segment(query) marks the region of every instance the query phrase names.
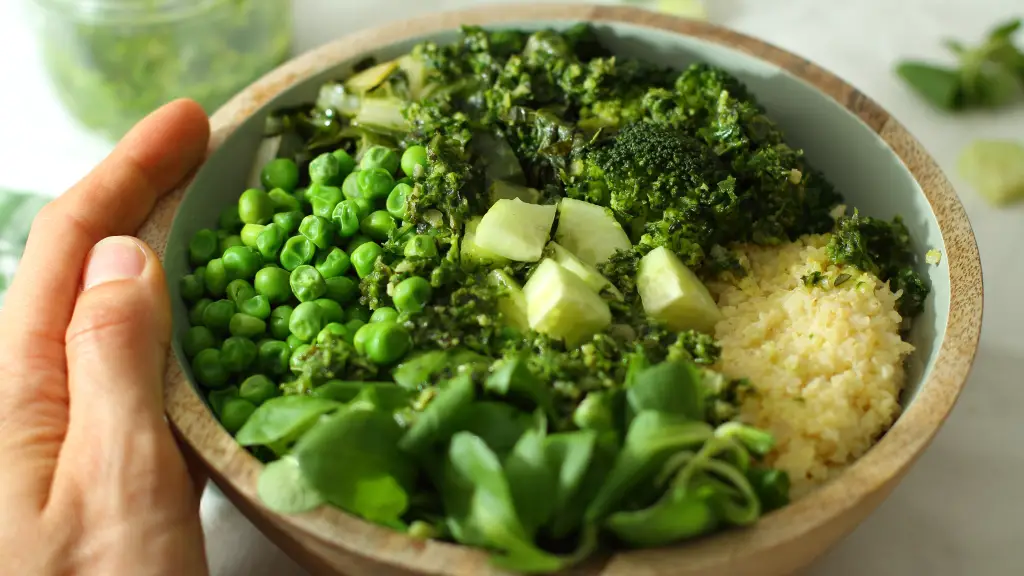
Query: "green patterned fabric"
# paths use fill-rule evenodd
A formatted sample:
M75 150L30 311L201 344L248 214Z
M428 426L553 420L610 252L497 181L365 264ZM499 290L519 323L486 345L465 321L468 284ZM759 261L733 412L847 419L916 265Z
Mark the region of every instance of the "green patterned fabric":
M12 280L25 245L32 221L40 208L50 200L46 197L22 192L0 190L0 305L2 305L4 293Z

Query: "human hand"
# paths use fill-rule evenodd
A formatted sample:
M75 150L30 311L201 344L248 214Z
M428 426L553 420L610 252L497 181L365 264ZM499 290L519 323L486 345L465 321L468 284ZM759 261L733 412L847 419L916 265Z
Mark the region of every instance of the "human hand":
M208 119L197 104L179 100L150 115L125 136L108 158L71 190L42 209L33 224L21 264L0 315L0 545L3 573L15 575L203 575L207 573L198 508L198 492L164 417L162 387L171 323L168 295L159 259L145 243L130 237L143 222L158 198L183 180L203 159L209 135Z

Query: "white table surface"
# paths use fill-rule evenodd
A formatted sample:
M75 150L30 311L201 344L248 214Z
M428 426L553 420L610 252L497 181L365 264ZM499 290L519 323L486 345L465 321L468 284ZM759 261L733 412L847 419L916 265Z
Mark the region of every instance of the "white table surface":
M1024 142L1024 104L1006 113L945 117L921 105L890 72L899 57L946 58L939 41L950 35L974 41L993 23L1011 15L1024 16L1024 5L1015 0L708 0L712 20L793 51L840 75L886 107L918 137L950 175L970 216L981 250L986 288L986 314L981 346L970 383L945 427L894 494L857 530L813 567L812 576L895 575L920 574L938 576L1024 574L1024 498L1017 490L1024 486L1024 452L1018 443L1024 438L1024 336L1024 299L1019 296L1024 277L1024 206L1000 210L990 207L955 174L955 159L964 144L978 137L1016 137ZM110 145L79 130L60 107L43 77L21 0L0 1L0 38L5 49L0 59L0 76L5 80L0 99L0 188L22 189L56 195L79 178L108 152ZM298 576L304 573L254 529L215 489L208 489L202 507L210 565L214 576ZM370 2L343 2L336 0L295 0L297 50L302 51L349 32L391 18L406 18L432 10L486 3L480 0L374 0Z

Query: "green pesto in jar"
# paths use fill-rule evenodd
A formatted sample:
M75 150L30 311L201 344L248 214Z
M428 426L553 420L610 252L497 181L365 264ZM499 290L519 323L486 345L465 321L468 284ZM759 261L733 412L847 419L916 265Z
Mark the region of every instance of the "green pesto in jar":
M39 19L39 36L44 62L62 102L82 124L116 140L149 112L178 97L195 99L210 114L234 94L289 57L292 40L291 0L131 0L86 2L65 0L37 0L43 13Z

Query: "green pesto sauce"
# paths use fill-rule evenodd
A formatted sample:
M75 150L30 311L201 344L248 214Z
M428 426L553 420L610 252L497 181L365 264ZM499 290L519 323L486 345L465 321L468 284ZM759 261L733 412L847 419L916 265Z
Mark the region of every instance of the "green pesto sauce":
M50 3L51 11L41 18L40 38L44 62L62 102L83 125L116 140L149 112L176 98L186 97L198 101L209 114L241 89L289 57L292 40L291 0L215 0L211 2L192 2L193 7L169 9L166 1L147 0L114 10L107 16L88 15L87 9Z

